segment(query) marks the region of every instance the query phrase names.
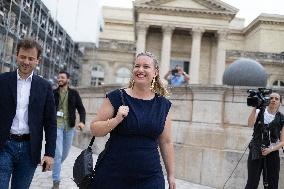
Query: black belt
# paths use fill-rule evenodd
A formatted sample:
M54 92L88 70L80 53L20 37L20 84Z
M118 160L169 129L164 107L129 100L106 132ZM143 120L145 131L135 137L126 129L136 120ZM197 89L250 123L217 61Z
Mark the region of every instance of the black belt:
M19 141L29 141L30 139L30 134L10 134L9 139Z

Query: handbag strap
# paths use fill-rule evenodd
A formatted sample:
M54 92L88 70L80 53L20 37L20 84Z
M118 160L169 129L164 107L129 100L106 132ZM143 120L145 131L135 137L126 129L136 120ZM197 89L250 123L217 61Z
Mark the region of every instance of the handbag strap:
M119 89L122 103L125 107L125 102L122 90L124 89ZM93 136L88 146L88 148L91 148L94 142L95 138L95 136Z
M94 144L95 136L93 136L88 146L88 148L92 148L93 142Z
M123 87L123 89L119 89L121 97L122 105L125 106L125 102L122 90L124 89Z

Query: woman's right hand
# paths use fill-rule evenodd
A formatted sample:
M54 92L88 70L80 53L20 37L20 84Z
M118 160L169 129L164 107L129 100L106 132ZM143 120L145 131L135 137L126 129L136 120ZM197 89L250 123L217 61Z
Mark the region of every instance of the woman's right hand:
M116 117L115 117L119 124L123 119L125 119L123 118L127 116L129 111L129 107L127 106L122 106L124 105L120 106L116 115Z

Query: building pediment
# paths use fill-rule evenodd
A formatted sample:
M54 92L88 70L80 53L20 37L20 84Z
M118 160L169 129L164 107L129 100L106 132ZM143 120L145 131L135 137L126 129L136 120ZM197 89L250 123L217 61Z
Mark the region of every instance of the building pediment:
M228 16L231 20L235 16L238 11L238 9L227 4L219 0L136 0L134 3L134 7L136 11L140 12L144 12L143 9L146 12L150 10L154 11L158 11L160 13L163 11L168 14L171 14L171 12L176 12L191 13L202 14L207 15L205 14Z

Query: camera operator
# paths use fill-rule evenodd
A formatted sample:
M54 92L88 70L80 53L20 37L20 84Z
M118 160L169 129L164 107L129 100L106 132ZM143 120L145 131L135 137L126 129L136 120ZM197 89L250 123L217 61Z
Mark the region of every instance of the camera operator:
M187 83L189 79L189 75L185 72L184 71L182 67L178 65L176 65L174 69L170 70L165 76L164 78L167 80L169 85L174 86L180 86L184 84L188 84Z
M281 96L277 93L270 93L270 101L264 112L264 125L266 132L267 140L265 143L266 145L264 146L262 129L263 125L261 124L259 110L255 106L253 109L248 119L248 126L254 128L253 137L250 143L249 148L250 150L247 164L248 170L248 178L247 183L245 189L257 189L258 187L260 176L263 171L264 159L263 157L266 157L267 176L268 186L269 189L277 189L278 185L280 166L279 149L284 146L284 130L283 126L284 116L283 114L279 112L279 108L282 102Z

